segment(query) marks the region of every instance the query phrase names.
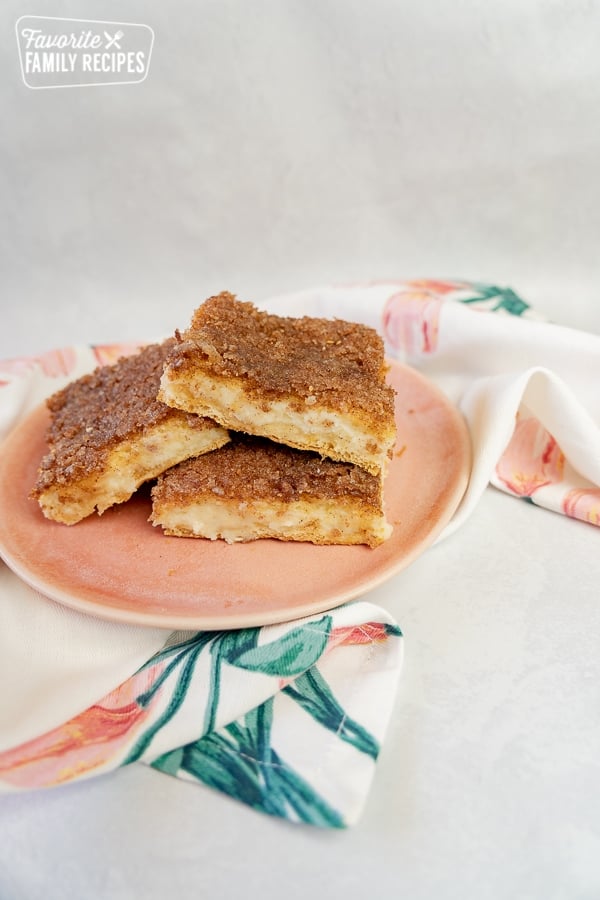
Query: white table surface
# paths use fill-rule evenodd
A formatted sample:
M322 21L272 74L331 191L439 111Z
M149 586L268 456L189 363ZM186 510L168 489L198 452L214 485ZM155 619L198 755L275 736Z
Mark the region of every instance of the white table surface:
M575 2L405 4L344 2L179 4L102 0L92 6L56 0L47 14L150 22L156 31L155 54L148 81L138 87L29 92L20 81L14 38L15 18L37 10L8 0L0 13L0 99L4 116L0 137L0 357L34 353L71 342L103 342L160 336L185 323L197 301L225 287L253 300L318 283L369 278L454 275L510 284L554 320L600 333L598 228L600 204L600 10L594 5ZM128 900L132 898L395 898L555 900L600 897L600 774L599 531L489 489L469 522L368 598L391 609L405 633L405 664L395 710L363 819L347 832L326 832L269 819L201 786L185 784L139 765L87 783L0 799L0 900Z
M185 897L253 898L362 897L461 898L596 898L600 893L600 705L598 530L490 490L463 529L429 551L369 598L391 609L405 632L406 658L395 711L363 819L350 830L332 833L268 818L206 788L183 783L140 765L92 781L41 793L3 797L0 804L0 896L5 900L59 900Z

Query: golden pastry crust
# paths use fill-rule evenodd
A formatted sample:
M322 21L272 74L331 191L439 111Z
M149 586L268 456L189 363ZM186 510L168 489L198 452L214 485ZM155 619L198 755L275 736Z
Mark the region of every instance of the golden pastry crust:
M259 438L236 434L225 447L195 459L189 459L162 474L151 492L153 504L151 521L173 535L224 539L230 541L247 541L266 537L326 544L366 544L376 547L392 533L383 513L381 479L352 464L323 459L317 454L296 450Z
M300 449L313 450L334 459L353 462L376 474L383 469L395 443L394 390L385 383L386 366L383 343L376 330L360 324L320 318L289 318L268 314L226 292L209 299L195 311L190 326L169 353L158 397L169 405L215 418L225 427L263 436Z
M37 499L45 515L57 521L72 524L96 510L100 513L113 504L127 499L140 484L188 456L214 449L229 440L228 433L213 421L172 409L156 399L165 359L175 341L171 339L160 344L149 345L133 356L122 358L112 365L101 367L66 386L46 401L51 417L47 437L50 450L41 461L36 482L30 497Z

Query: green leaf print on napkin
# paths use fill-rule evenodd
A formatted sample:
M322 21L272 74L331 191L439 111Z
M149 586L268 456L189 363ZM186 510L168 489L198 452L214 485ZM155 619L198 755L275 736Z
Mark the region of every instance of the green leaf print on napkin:
M475 304L482 303L486 301L493 301L490 307L492 311L503 311L516 316L521 316L531 307L524 301L510 288L504 288L486 284L472 283L471 285L476 292L475 296L460 300L461 303L468 304Z
M237 722L232 723L219 731L211 733L184 748L164 755L155 761L152 766L170 774L184 773L262 812L300 822L325 827L343 827L345 823L339 813L311 787L309 783L281 758L271 744L271 730L273 715L273 697Z
M247 670L282 677L294 676L307 670L320 658L328 642L332 624L331 616L325 616L321 619L302 625L285 634L281 638L263 645L250 648L229 656L228 663Z
M212 659L210 692L205 714L204 731L208 732L214 729L217 719L220 696L222 667L224 663L249 671L280 678L290 677L302 672L313 665L320 657L326 648L331 628L331 616L325 616L320 620L296 627L275 640L259 646L258 641L260 629L256 628L235 632L224 632L211 644L211 653Z
M197 638L187 642L183 647L173 648L175 652L174 657L148 692L136 698L138 705L143 706L149 704L151 700L163 686L171 674L179 669L175 683L167 706L154 722L143 733L130 750L122 765L128 764L141 758L149 747L154 738L169 722L184 704L193 675L197 660L209 639L206 635L199 634ZM171 651L164 651L164 656L168 655Z
M166 649L152 660L152 665L162 664L164 668L149 689L136 700L140 706L149 706L160 691L165 696L161 711L136 740L125 762L143 758L155 768L166 773L202 782L262 811L294 821L329 827L345 827L344 818L297 769L292 762L281 757L272 743L272 726L276 696L280 692L321 727L328 742L342 741L375 761L379 752L379 743L362 725L350 717L337 699L318 666L332 637L332 615L297 625L272 640L259 645L260 636L266 630L257 628L211 633L201 633L177 646ZM231 698L223 701L223 665L273 678L272 696L236 720L228 722L224 710L230 708ZM197 739L153 757L153 742L158 733L169 725L182 708L197 722ZM196 664L203 653L209 655L208 690L204 704L196 705L206 686L206 681L195 679Z
M376 759L380 749L379 744L371 734L357 722L349 717L334 696L329 686L317 668L314 667L295 680L293 684L285 687L283 691L295 701L318 722L342 740L348 742L358 750Z
M204 713L201 738L163 754L151 763L154 768L172 775L183 775L221 791L258 810L294 821L335 828L345 827L343 817L290 763L281 757L272 743L274 696L237 720L218 727L222 668L225 664L276 678L283 693L336 739L349 743L359 752L377 759L379 744L368 731L347 715L316 666L327 646L332 626L332 616L326 615L319 619L293 628L273 641L258 646L259 629L219 633L209 642L211 659L209 696ZM176 685L177 693L189 685L189 670L201 649L206 645L205 641L194 655L186 648L187 663L180 672ZM149 742L143 735L137 746L145 748ZM167 710L173 708L174 697Z

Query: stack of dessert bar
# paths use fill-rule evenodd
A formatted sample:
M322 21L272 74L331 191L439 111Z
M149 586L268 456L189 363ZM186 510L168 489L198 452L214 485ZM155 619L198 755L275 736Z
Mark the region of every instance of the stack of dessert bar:
M392 532L384 512L383 489L386 468L395 442L394 391L385 381L386 366L381 338L367 326L338 320L274 316L223 292L198 307L187 330L162 344L149 347L72 383L48 401L52 417L48 437L50 449L42 463L33 493L48 517L68 524L127 499L141 483L153 479L151 521L170 535L241 541L270 538L328 544L381 544Z

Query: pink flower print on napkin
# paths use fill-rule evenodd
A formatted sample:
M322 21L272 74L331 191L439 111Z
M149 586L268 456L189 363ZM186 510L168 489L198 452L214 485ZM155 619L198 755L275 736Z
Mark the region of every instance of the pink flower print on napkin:
M577 488L569 491L563 500L562 507L565 514L570 517L575 518L600 527L600 489L596 488Z
M0 373L17 378L24 376L34 369L37 361L35 357L19 357L0 361ZM11 383L10 377L7 379L2 379L0 382L3 386Z
M144 345L143 342L132 342L126 343L98 345L94 345L92 349L99 365L112 365L121 357L133 355Z
M47 377L56 378L69 375L75 368L77 357L75 349L71 347L67 347L49 351L39 356L21 357L0 361L0 372L17 378L25 375L34 369L38 364ZM2 384L9 384L8 380L2 380Z
M77 358L75 349L70 347L48 351L37 358L44 374L50 377L57 377L69 375L75 367Z
M408 356L434 353L437 348L439 327L439 316L444 300L440 294L427 290L412 289L398 292L389 297L385 304L383 312L383 325L384 335L393 348L404 351Z
M320 646L318 657L323 653L328 653L340 646L349 646L383 644L391 637L402 637L401 629L395 624L373 621L352 625L335 627L328 633L325 646ZM279 679L278 686L281 691L296 680L298 672ZM318 659L314 659L317 664Z
M529 497L537 490L544 486L561 482L563 478L565 458L563 453L553 436L546 430L536 417L531 416L526 418L518 418L515 429L509 443L496 466L496 473L499 479L510 491L518 496Z
M19 788L37 788L53 786L72 780L115 760L113 768L120 764L120 756L152 712L153 703L143 706L135 699L147 692L165 668L165 660L143 669L130 678L100 701L60 726L13 749L0 753L0 780ZM153 699L158 700L160 690Z
M327 648L327 652L336 647L342 645L357 645L383 643L389 638L391 634L396 635L400 633L398 628L385 623L377 622L368 622L357 625L345 626L334 628L330 633Z
M445 295L459 291L469 287L469 282L453 281L444 281L432 279L416 279L408 282L408 286L412 289L440 295Z

